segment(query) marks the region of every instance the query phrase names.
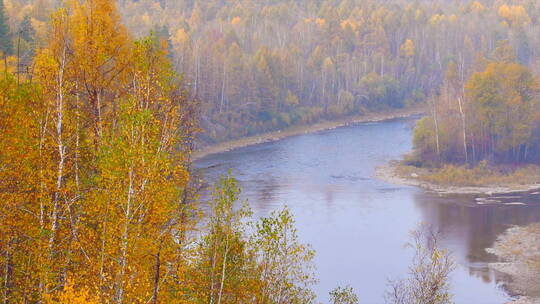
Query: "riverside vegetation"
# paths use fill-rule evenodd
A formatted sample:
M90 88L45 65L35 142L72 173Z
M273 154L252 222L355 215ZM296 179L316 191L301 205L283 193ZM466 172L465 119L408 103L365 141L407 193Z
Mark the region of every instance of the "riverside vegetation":
M251 223L247 220L250 212L246 204L239 201L240 187L231 175L223 176L215 187L208 204L210 211L205 214L199 206L196 192L197 180L190 164L199 103L190 97L170 61L167 42L154 35L135 40L122 24L114 3L109 0L70 1L52 14L48 36L42 47L36 48L32 73L22 73L7 60L0 79L0 293L2 303L273 303L315 303L313 265L314 250L299 242L292 215L287 208ZM390 303L446 303L449 298L447 288L449 257L430 236L415 245L414 270L423 272L394 289L395 299ZM359 300L350 288L338 288L331 292L334 303L356 304ZM8 51L2 30L3 51Z
M445 162L474 165L483 160L494 163L539 161L537 80L527 67L538 65L539 45L528 37L538 37L538 2L530 0L517 5L475 1L464 4L444 0L431 5L396 0L395 5L373 1L120 1L121 12L111 0L68 1L64 3L0 0L0 48L4 60L0 86L0 292L3 303L314 303L313 249L298 240L292 215L285 209L253 223L245 223L250 212L238 199L240 190L233 176L224 176L214 188L208 215L202 212L197 199L197 182L191 164L196 137L213 142L304 123L393 108L411 107L427 100L432 115L420 122L414 138L423 165L436 166ZM389 283L388 303L449 303L448 277L454 265L448 253L437 246L436 235L423 228L413 234L414 257L409 277ZM330 294L333 303L358 303L358 298L350 287L333 289ZM140 38L135 38L121 20L125 21ZM471 81L461 85L469 73Z
M450 64L441 91L429 98L429 115L418 121L414 131L414 144L415 152L405 158L397 172L404 176L411 176L431 183L448 186L489 186L536 185L540 183L540 108L540 84L538 79L530 70L516 62L513 51L508 44L502 43L494 52L491 59L479 62L479 71L472 74L465 84L459 80L455 65Z

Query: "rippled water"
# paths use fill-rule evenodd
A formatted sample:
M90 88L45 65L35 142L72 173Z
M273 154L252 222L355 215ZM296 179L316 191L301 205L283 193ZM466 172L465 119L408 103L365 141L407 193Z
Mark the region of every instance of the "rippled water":
M486 264L496 259L485 252L485 248L492 245L497 235L512 225L540 221L540 193L529 194L525 197L510 195L484 199L473 196L441 197L418 188L391 184L373 178L374 168L411 151L413 119L401 119L391 121L355 125L322 132L291 137L275 142L257 145L208 156L195 162L198 168L204 168L206 179L211 183L231 168L243 187L243 197L248 199L256 217L267 215L287 204L295 216L300 237L303 242L311 244L316 251L317 274L320 281L315 289L322 303L328 303L328 291L339 285L351 285L359 296L361 303L383 303L387 279L405 276L413 253L403 245L408 241L408 233L422 222L430 224L441 232L443 246L450 250L459 265L452 277L452 291L456 303L471 304L488 304L505 303L510 297L503 287L506 277L489 269Z

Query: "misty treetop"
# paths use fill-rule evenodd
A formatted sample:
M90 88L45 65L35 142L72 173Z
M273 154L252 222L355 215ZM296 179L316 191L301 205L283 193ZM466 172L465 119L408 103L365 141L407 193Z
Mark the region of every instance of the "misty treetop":
M490 57L499 41L509 41L519 63L530 67L538 64L540 30L538 24L540 7L537 1L458 1L364 1L342 0L314 1L164 1L158 3L153 1L121 2L123 15L129 27L141 33L152 27L169 38L173 49L176 68L184 74L195 94L203 100L202 124L208 132L206 139L210 141L242 136L298 124L385 109L415 106L442 85L449 62L455 63L459 77L465 79L478 70L477 59Z
M207 142L219 141L310 122L391 108L414 106L423 101L442 85L448 64L456 64L457 75L462 82L480 69L477 62L490 57L500 41L508 41L519 64L531 67L538 66L540 47L540 4L536 0L514 1L412 1L399 0L383 1L337 0L315 1L282 0L270 1L237 0L231 1L168 0L156 1L150 0L130 1L119 1L120 12L127 27L137 36L144 36L150 30L168 41L175 70L181 73L192 94L202 101L201 125L206 131L201 138ZM46 23L53 4L40 0L5 0L12 34L30 22L37 43L47 37Z

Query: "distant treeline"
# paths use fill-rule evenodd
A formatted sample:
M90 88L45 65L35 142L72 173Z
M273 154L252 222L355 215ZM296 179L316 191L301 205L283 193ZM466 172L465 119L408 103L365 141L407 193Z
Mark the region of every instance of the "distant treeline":
M285 0L263 1L143 1L122 1L121 10L129 27L142 34L151 28L170 40L176 67L185 77L192 90L203 102L202 125L207 131L206 140L222 140L285 127L290 125L313 122L322 118L330 119L346 115L415 105L440 88L449 63L455 63L458 76L462 81L481 68L477 63L482 58L490 58L500 41L508 41L519 63L528 66L537 65L540 52L540 4L536 1L379 1L331 0L325 1Z
M133 32L141 36L152 30L168 41L175 69L182 74L193 95L202 101L201 124L204 128L203 141L214 142L304 123L373 111L414 105L440 90L448 64L454 63L458 79L463 82L481 68L477 63L484 58L490 59L500 41L508 41L519 64L531 67L538 66L540 50L540 3L535 0L511 1L416 1L394 0L385 1L367 0L280 0L264 1L242 0L223 1L213 0L141 0L119 2L124 21ZM28 26L35 37L46 37L47 2L41 0L6 0L13 45L17 43L18 30Z

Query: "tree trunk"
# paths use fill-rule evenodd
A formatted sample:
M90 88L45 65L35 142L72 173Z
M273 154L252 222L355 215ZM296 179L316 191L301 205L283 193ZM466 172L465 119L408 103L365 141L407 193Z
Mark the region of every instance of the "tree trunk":
M225 251L222 266L222 270L220 287L218 299L218 304L221 304L222 295L223 291L225 278L226 270L226 263L228 254L229 246L229 240L228 235L226 238Z
M129 173L129 183L127 196L126 209L124 216L124 229L122 237L122 241L120 261L120 271L117 282L116 301L119 304L123 302L124 292L124 279L126 271L127 265L127 260L129 245L129 226L132 214L131 213L131 209L134 193L134 169L135 168L131 167Z
M440 158L440 150L439 131L438 121L437 112L435 107L435 103L432 99L431 102L428 98L429 105L431 106L431 110L434 123L435 131L436 151L438 157Z
M59 206L61 202L61 193L63 186L66 147L64 146L63 135L63 122L64 94L63 90L64 80L64 72L66 57L66 47L64 47L60 67L58 74L57 83L56 110L57 114L56 129L56 139L59 158L57 168L57 178L51 214L51 224L48 248L48 261L49 271L52 266L55 255L55 247L57 232L59 225ZM48 273L46 276L46 284L48 285L49 275ZM48 293L49 286L44 286Z
M158 250L158 252L156 255L155 273L154 278L154 286L153 291L152 302L153 304L157 304L158 298L159 287L160 273L160 262L161 264L160 257L160 250Z
M463 146L465 158L465 162L468 163L468 156L467 143L466 128L466 124L465 115L463 109L461 97L458 97L458 101L461 119L462 125L462 126Z

